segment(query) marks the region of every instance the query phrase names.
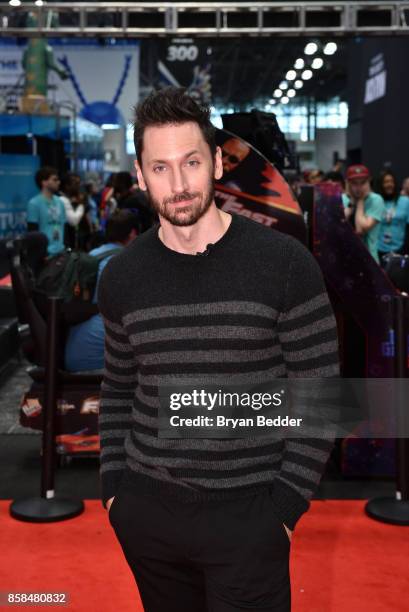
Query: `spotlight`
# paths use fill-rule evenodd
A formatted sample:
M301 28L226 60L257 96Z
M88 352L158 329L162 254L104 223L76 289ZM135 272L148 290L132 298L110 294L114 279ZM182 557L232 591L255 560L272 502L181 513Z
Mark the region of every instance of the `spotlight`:
M315 57L311 65L312 68L315 69L321 69L324 64L324 62L322 58L318 57Z
M290 81L292 81L296 79L297 74L295 70L289 70L286 75L286 79Z
M274 97L281 97L283 93L281 89L276 89L273 94Z
M333 55L337 50L337 44L334 42L330 42L326 44L323 51L325 55Z
M287 97L292 98L296 95L296 91L293 89L289 89L286 93Z
M304 80L308 80L312 78L313 74L311 70L307 69L308 70L304 70L301 76L302 79Z
M300 58L299 58L295 61L294 66L294 68L298 70L300 70L304 68L305 64L304 59Z
M301 80L296 80L294 83L295 90L296 89L301 89L303 86L303 81Z
M286 81L282 81L279 86L280 89L284 90L288 89L288 83Z
M44 5L44 1L42 0L35 0L35 5L39 7L43 6Z
M14 6L12 7L17 7L21 5L21 0L9 0L9 5Z
M318 45L314 42L310 42L305 46L304 53L307 55L312 55L316 53L318 49Z
M281 102L284 104L288 104L289 100L290 99L286 96L285 96L281 98Z

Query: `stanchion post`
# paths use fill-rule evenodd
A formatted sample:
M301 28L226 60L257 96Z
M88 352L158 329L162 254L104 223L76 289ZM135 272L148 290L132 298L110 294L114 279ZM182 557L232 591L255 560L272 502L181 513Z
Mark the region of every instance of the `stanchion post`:
M53 297L48 298L47 340L45 382L45 388L43 412L42 468L41 481L41 496L47 499L54 498L54 484L55 462L56 457L55 448L55 424L57 409L57 388L58 366L59 326L59 317L61 298Z

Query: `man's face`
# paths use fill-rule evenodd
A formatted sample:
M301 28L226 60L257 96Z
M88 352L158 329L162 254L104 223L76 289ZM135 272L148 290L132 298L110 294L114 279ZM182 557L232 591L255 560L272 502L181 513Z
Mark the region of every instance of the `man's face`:
M355 179L348 181L348 189L352 197L358 199L363 197L369 190L369 179L365 178Z
M57 175L51 175L47 180L43 181L42 182L42 187L49 190L52 193L57 193L59 189L60 184L60 180Z
M393 196L395 191L395 181L393 176L391 175L385 175L382 182L383 184L383 190L386 196Z
M231 138L226 141L222 146L222 156L223 170L226 174L233 170L246 158L250 151L250 147L240 140L236 138Z
M205 213L214 201L214 180L222 177L221 149L218 149L213 160L208 146L198 125L192 121L178 125L167 124L162 126L152 126L145 129L144 136L144 144L142 156L142 167L135 161L140 188L147 191L152 206L158 214L175 226L190 226L195 224Z

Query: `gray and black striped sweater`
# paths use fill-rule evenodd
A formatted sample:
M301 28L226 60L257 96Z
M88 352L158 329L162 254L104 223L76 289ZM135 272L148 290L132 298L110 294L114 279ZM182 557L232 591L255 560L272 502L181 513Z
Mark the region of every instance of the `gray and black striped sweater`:
M99 285L98 302L105 326L105 368L101 391L99 426L101 445L101 478L103 504L114 495L123 476L136 492L148 492L194 500L220 499L246 495L262 489L270 489L273 510L291 530L305 511L322 475L333 441L325 439L273 440L259 439L165 439L157 436L158 385L169 383L175 375L192 376L214 383L247 379L252 382L270 377L332 377L338 375L338 348L335 322L319 267L310 252L296 239L234 214L229 228L206 257L181 254L166 247L159 239L157 226L141 235L107 263Z

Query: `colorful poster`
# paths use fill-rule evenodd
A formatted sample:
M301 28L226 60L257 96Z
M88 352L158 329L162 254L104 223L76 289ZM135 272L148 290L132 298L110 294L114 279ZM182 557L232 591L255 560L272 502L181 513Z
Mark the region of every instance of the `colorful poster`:
M0 239L14 238L26 232L26 210L28 201L38 192L34 178L36 172L39 167L40 162L38 156L18 155L0 155Z
M203 102L207 104L211 102L211 57L212 49L204 42L197 39L185 38L174 38L169 41L163 41L159 48L159 55L157 65L159 83L162 87L167 86L171 86L184 87L188 88L190 95L199 102Z
M306 242L306 229L301 209L295 197L287 183L278 170L265 157L249 144L237 136L225 130L217 130L216 140L222 151L223 171L223 177L216 183L216 201L219 207L226 211L241 214L262 224L292 235L304 243Z
M81 117L99 125L108 124L117 124L125 126L132 121L133 108L138 101L139 95L139 58L140 46L138 41L117 41L115 45L102 46L94 39L60 41L55 39L48 42L52 49L54 62L67 73L65 80L50 69L48 76L49 89L47 99L59 105L63 105L64 114L70 114L74 107ZM22 93L24 84L24 75L22 67L22 60L25 47L2 42L0 48L0 96L9 106L11 97L17 98Z

